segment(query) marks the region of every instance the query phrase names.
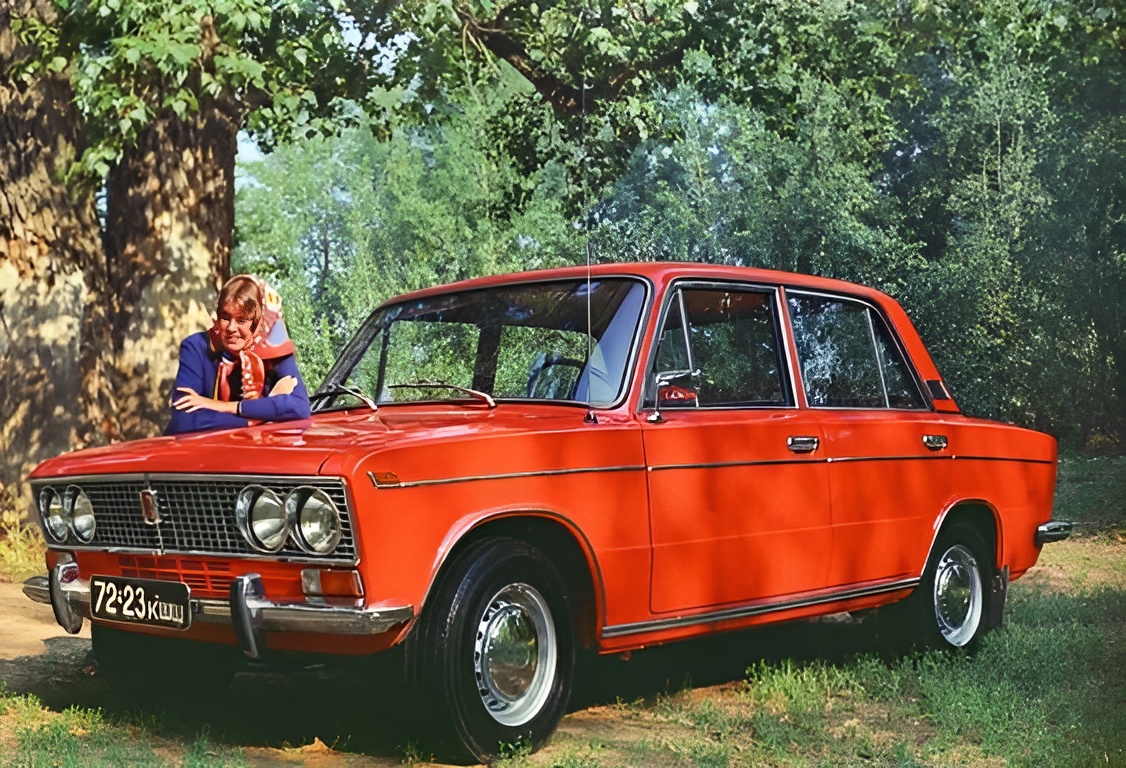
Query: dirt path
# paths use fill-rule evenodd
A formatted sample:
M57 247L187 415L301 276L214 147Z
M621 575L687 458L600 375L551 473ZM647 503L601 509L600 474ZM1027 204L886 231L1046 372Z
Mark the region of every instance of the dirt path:
M0 583L0 660L11 660L19 657L37 655L47 652L49 642L77 637L89 642L90 632L88 622L77 636L67 635L55 622L51 607L29 600L23 593L20 584Z
M346 744L351 734L332 727L334 718L344 729L355 725L339 718L341 705L329 707L330 717L309 718L302 723L293 702L312 701L323 707L334 683L311 676L294 680L284 675L238 675L229 690L220 691L220 701L199 701L192 691L175 691L175 699L155 704L154 711L172 711L175 723L159 741L169 741L168 752L175 753L178 742L187 743L205 727L220 740L241 747L247 764L253 768L374 768L401 764L395 744L377 745L374 756L333 749L325 744ZM136 703L125 699L97 675L91 649L89 621L78 635L68 635L56 623L50 606L35 603L23 595L21 585L0 582L0 681L10 693L35 695L49 710L60 711L72 706L100 709L111 715L135 710ZM234 728L220 728L217 724L238 721L238 713L249 709L262 712L263 717ZM270 721L274 727L265 727L262 721Z

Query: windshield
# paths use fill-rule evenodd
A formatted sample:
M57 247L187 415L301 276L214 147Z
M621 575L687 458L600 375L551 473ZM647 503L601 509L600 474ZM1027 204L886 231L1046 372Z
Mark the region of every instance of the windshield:
M566 401L606 407L618 400L625 386L627 366L636 337L646 292L643 283L631 278L605 278L589 282L585 279L506 285L485 289L440 295L381 308L369 317L329 374L314 400L315 410L358 405L361 394L376 404L444 400L488 402L517 399Z

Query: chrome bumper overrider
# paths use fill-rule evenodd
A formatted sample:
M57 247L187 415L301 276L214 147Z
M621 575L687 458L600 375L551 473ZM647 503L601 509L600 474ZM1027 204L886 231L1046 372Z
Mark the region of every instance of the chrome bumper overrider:
M1038 526L1035 536L1035 541L1037 545L1042 545L1046 543L1063 540L1069 537L1073 531L1075 524L1072 522L1058 521L1052 521Z
M231 585L231 600L207 599L191 599L192 621L233 625L243 652L251 659L261 658L265 650L264 632L304 632L316 634L365 636L380 634L408 621L414 616L413 606L396 606L384 608L362 608L290 603L276 603L265 598L259 574L238 576ZM52 605L57 622L70 634L78 633L84 619L90 616L90 582L78 578L78 569L73 560L63 556L48 576L31 577L24 582L23 591L32 601Z

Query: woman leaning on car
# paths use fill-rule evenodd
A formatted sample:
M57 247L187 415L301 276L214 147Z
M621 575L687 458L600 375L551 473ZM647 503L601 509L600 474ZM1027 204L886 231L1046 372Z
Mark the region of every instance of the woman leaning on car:
M181 343L178 369L171 396L171 420L164 434L169 435L205 430L241 427L264 421L282 421L308 418L310 414L309 398L296 363L294 346L288 335L282 318L280 298L267 284L251 275L236 275L223 286L217 300L215 321L211 329L190 335Z

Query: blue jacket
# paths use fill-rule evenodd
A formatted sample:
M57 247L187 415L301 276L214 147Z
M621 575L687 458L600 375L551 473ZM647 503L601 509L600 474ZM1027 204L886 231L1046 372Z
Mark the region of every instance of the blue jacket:
M277 421L303 419L310 417L310 405L308 395L293 354L273 360L266 360L266 380L262 398L240 401L241 416L204 409L189 413L172 408L170 423L163 434L168 435L205 430L246 427L249 419L264 421ZM179 397L178 387L189 387L201 395L213 397L222 353L215 352L210 345L208 335L206 331L190 335L180 346L179 366L172 390L170 403ZM270 389L279 379L288 375L297 378L297 386L290 395L267 396ZM240 370L236 364L231 377L232 400L239 399L241 392Z

